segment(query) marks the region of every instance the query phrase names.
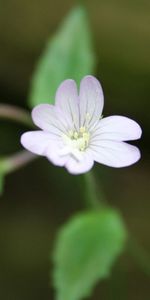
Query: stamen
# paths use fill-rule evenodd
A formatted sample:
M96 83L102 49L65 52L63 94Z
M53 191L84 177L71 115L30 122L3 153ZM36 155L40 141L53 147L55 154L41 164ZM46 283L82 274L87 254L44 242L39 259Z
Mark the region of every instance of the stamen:
M88 146L89 142L90 135L85 126L83 128L83 126L79 128L79 132L77 131L69 130L68 135L69 136L65 135L64 137L64 141L67 146L73 150L74 149L84 152Z
M79 131L81 134L86 132L86 128L84 127L80 127Z

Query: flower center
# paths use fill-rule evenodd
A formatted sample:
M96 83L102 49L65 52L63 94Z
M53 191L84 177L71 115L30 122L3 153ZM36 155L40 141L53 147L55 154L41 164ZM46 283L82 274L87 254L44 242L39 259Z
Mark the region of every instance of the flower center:
M80 151L86 151L84 150L88 147L90 135L86 129L85 127L80 127L79 131L78 132L73 130L71 130L67 133L69 134L65 136L64 139L67 145L74 149L78 149Z

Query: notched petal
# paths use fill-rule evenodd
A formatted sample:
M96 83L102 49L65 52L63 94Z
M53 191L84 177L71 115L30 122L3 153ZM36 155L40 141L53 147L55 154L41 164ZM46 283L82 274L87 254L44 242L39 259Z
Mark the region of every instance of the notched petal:
M56 105L63 113L66 119L69 123L70 127L72 128L74 127L77 131L79 128L79 102L78 95L77 86L74 80L68 79L70 80L65 80L59 87L56 93L56 102L55 100Z
M21 143L25 149L26 149L32 152L33 153L44 156L46 153L48 147L51 142L51 137L46 133L42 131L31 131L24 133L21 137Z
M132 145L122 142L106 140L100 140L98 143L98 141L90 145L90 149L93 155L93 159L97 162L105 165L117 168L124 167L131 165L135 163L139 160L141 156L140 152L138 148Z
M133 120L127 117L121 116L109 116L111 117L107 117L100 120L99 123L95 129L94 133L93 134L93 139L102 139L109 140L124 141L135 140L140 138L142 133L142 131L139 125Z
M102 112L104 104L104 97L102 88L100 83L95 77L91 76L87 76L82 79L80 86L80 91L79 95L80 103L79 101L80 109L80 126L84 126L85 122L90 126L91 126L100 119Z
M89 171L90 171L94 164L94 162L91 155L90 154L85 152L83 156L83 159L82 160L78 160L73 157L70 157L70 158L65 165L65 166L69 173L76 175L85 173Z
M32 110L32 118L34 123L41 129L45 131L50 133L54 133L59 135L66 132L67 125L64 121L61 113L59 113L59 112L55 106L48 104L41 104L37 106Z

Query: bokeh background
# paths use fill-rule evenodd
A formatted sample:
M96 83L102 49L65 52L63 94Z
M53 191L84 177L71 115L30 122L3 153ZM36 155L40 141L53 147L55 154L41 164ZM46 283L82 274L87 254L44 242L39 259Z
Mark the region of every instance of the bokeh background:
M143 139L137 143L142 150L142 158L139 163L131 167L118 170L102 166L95 166L94 170L97 176L97 180L107 198L108 203L120 210L130 231L145 249L148 254L150 250L150 242L149 238L150 224L149 220L150 210L150 165L149 140L150 124L149 119L150 101L150 0L91 0L87 0L86 4L89 11L90 20L95 42L95 51L97 55L97 77L101 80L105 94L105 104L104 115L115 114L122 114L137 120L143 128ZM52 271L52 264L49 258L52 250L55 236L59 227L71 216L85 207L81 195L82 188L77 177L71 176L63 169L52 166L43 157L21 169L8 176L5 182L5 191L0 200L0 299L7 300L29 300L54 299L54 293L49 276ZM77 2L71 0L57 1L44 0L40 1L30 0L0 0L0 102L12 104L27 108L27 99L30 81L35 66L48 38L53 35L64 17ZM149 278L131 256L126 252L117 262L112 271L110 278L101 282L95 289L91 299L120 300L149 300L150 290ZM20 134L28 129L21 125L0 120L0 155L12 153L21 149L19 141Z

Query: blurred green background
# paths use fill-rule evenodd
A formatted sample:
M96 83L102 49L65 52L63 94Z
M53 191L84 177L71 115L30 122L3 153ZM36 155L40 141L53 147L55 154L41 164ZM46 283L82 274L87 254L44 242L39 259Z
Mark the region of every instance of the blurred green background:
M146 0L100 0L86 0L86 5L88 9L95 43L95 51L97 55L97 77L101 80L105 95L105 104L104 115L121 114L137 120L143 128L143 139L137 142L142 152L142 158L139 163L131 167L118 170L99 165L95 166L94 170L97 176L98 183L103 189L110 205L119 208L130 231L149 253L150 247L149 235L150 225L149 219L150 209L150 190L149 185L150 167L149 140L150 124L149 120L150 70L150 2ZM71 176L63 169L55 167L47 162L43 157L24 168L8 176L5 185L5 192L0 199L0 238L1 242L0 253L0 299L7 300L54 299L54 293L52 287L49 288L49 268L52 273L52 267L49 257L58 228L74 213L83 209L84 205L81 193L82 188L77 177ZM38 1L32 0L0 0L0 102L18 105L27 109L27 98L30 81L35 65L45 45L47 38L53 35L63 19L76 2L71 0L57 1L53 2L49 0ZM97 286L91 299L121 300L148 300L150 293L149 278L126 252L116 264L109 279L103 281ZM0 120L0 154L12 153L20 149L19 137L27 128L17 124Z

